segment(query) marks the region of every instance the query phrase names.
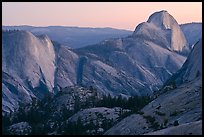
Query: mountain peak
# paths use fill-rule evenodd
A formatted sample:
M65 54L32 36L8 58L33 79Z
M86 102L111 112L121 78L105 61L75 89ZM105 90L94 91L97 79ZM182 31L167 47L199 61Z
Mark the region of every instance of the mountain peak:
M150 16L147 21L142 23L137 26L133 34L134 37L145 38L146 40L150 40L157 43L158 44L163 47L170 49L174 51L182 52L183 54L189 51L189 50L186 39L179 25L172 15L170 15L166 10L163 10L156 12L151 15Z
M147 22L152 23L158 27L165 29L171 29L173 25L174 26L175 24L179 24L177 22L172 15L170 15L166 10L162 10L157 12L156 12L152 14L149 18Z

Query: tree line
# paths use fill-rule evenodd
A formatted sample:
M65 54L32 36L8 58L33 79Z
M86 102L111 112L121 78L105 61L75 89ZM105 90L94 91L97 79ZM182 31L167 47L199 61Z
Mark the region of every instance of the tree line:
M59 96L60 95L56 95L53 97L49 96L45 97L44 99L40 100L33 99L33 101L29 106L21 105L17 111L4 115L2 124L3 130L3 134L9 134L7 130L10 125L21 122L28 122L31 127L32 127L32 132L29 134L46 134L56 130L60 134L86 134L85 131L94 127L93 123L88 124L90 125L83 126L83 122L79 119L76 123L66 123L65 121L81 109L97 107L108 107L106 108L120 107L121 109L121 113L119 113L119 120L121 120L127 116L133 113L136 113L152 100L151 99L151 98L147 96L134 96L127 98L123 98L121 95L112 97L109 93L109 95L103 95L100 99L96 96L93 96L86 102L82 104L77 98L75 102L74 110L69 110L64 104L61 108L60 112L55 113L50 106L50 105L52 101L55 96ZM104 121L105 126L104 124L106 130L112 126L116 123L110 123L110 121ZM124 109L128 109L131 111L127 112L123 112L122 110ZM53 122L53 126L52 128L49 124ZM94 90L96 89L92 89L90 90Z

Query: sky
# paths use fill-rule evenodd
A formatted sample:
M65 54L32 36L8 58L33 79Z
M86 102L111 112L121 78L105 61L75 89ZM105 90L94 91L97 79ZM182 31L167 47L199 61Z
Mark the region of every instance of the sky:
M68 26L91 27L109 27L121 29L134 30L139 23L147 21L148 17L153 13L157 11L163 10L167 10L177 21L180 24L195 22L202 22L202 2L57 2L2 2L2 25L12 26L15 25L21 25L44 26Z

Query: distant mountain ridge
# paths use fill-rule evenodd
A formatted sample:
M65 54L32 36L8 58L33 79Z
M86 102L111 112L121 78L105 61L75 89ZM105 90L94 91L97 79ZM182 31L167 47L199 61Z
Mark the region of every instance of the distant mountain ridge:
M58 26L39 27L23 25L24 26L2 26L2 29L5 30L23 30L32 32L36 36L44 34L48 36L51 40L55 41L63 45L73 48L77 48L82 47L87 45L91 45L99 42L106 39L111 38L118 38L127 36L131 34L133 32L128 30L109 28L110 27L104 28L98 28L78 27Z
M40 35L45 34L49 36L51 40L57 41L59 43L72 48L78 48L94 44L106 39L111 38L125 37L131 35L133 31L112 28L106 27L108 28L92 28L84 27L54 26L41 27L25 25L21 25L23 26L2 26L3 31L4 30L12 30L16 29L19 30L26 30L31 32L36 35ZM200 37L201 39L202 33L202 23L196 23L191 23L182 24L178 25L180 26L190 47L197 42ZM165 25L168 26L170 25Z

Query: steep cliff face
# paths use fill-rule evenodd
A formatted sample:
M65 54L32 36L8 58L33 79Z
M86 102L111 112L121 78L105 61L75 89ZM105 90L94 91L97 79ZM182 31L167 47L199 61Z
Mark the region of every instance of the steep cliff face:
M202 75L202 39L200 39L195 45L192 50L183 66L182 65L181 71L184 71L183 76L182 76L184 81L186 80L190 81L196 78L197 77L201 77Z
M54 82L55 62L55 54L53 46L51 42L48 37L44 36L40 37L35 37L32 33L24 31L14 31L12 32L4 32L3 34L2 45L3 45L2 52L2 67L3 71L15 77L20 81L29 83L29 85L33 88L37 87L39 85L40 81L51 91L54 86Z
M56 43L54 44L56 56L56 63L55 80L55 86L56 91L59 91L60 88L63 88L69 86L76 85L77 83L77 68L79 57L79 56L68 48L59 44Z
M67 48L60 46L55 43L55 47L51 40L47 36L43 35L38 37L34 36L32 33L25 31L2 31L2 68L3 74L2 79L3 91L4 97L3 95L4 104L2 105L7 106L6 111L12 110L18 107L18 102L24 103L28 103L34 98L43 98L45 94L49 93L53 93L57 91L56 87L63 87L67 86L72 85L76 82L76 73L75 62L77 62L78 56ZM11 103L13 105L7 105ZM10 100L15 100L14 102Z
M191 81L197 78L201 78L202 80L202 37L195 45L192 50L187 59L180 70L171 77L165 84L166 85L167 85L173 81L175 81L176 84L179 85L185 82L190 81Z

